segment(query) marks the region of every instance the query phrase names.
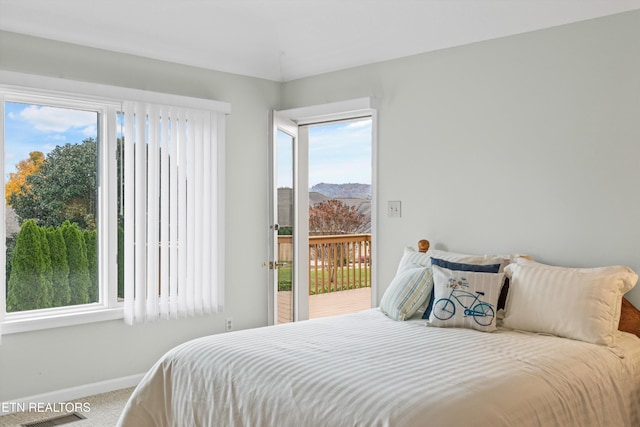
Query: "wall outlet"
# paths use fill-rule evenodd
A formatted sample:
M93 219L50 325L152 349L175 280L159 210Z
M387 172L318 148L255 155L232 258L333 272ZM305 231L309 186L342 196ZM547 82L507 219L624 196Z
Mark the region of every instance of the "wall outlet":
M225 321L225 331L228 332L232 330L233 328L232 317L227 317Z
M401 217L401 202L399 201L389 201L388 204L388 217L393 217L397 218Z

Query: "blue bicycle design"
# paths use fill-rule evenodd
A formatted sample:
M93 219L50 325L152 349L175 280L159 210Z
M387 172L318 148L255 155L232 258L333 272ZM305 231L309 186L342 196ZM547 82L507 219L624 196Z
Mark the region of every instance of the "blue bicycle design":
M452 289L449 297L440 299L434 303L433 309L433 313L436 318L444 321L449 319L455 315L456 307L454 300L464 309L464 316L472 316L477 324L484 326L490 326L495 316L494 308L491 304L481 301L480 297L486 294L481 291L476 291L475 295L462 289L470 286L465 278L451 278L446 286ZM470 301L467 305L462 301Z

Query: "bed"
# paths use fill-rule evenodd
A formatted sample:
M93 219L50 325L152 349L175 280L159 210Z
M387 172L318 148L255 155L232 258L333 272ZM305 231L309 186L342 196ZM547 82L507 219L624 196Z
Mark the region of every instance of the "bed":
M600 269L567 269L539 264L518 256L471 256L427 250L422 242L422 252L405 250L395 277L382 298L380 307L358 313L215 335L190 341L171 350L150 369L133 393L119 421L120 426L460 426L640 426L640 338L631 332L640 330L640 313L622 297L638 279L627 267ZM548 322L549 331L529 331L520 318L511 316L522 298L541 298L526 293L530 272L537 278L551 277L570 284L577 276L590 301L582 302L573 292L571 300L579 300L560 314L563 323L556 326L552 315ZM609 317L599 313L595 321L592 307L587 307L589 318L576 327L569 318L593 300L601 307L610 301ZM472 303L458 303L460 319L439 320L449 315L442 300L462 299L461 292L473 295ZM435 265L444 260L450 268L463 268L456 264L496 268L497 272L453 270ZM616 285L602 293L602 277ZM392 311L389 300L401 301L403 309ZM472 289L477 275L483 291ZM505 299L505 275L511 282ZM465 271L452 280L450 271ZM466 324L437 324L451 320ZM462 275L468 286L460 288ZM580 325L595 322L588 330ZM499 288L491 283L497 276ZM537 283L536 294L543 293ZM609 330L613 321L616 331Z

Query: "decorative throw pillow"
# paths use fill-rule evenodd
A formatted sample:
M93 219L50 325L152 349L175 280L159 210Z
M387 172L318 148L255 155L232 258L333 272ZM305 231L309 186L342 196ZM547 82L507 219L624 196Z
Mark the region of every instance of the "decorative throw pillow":
M430 249L428 252L429 257L451 262L479 265L501 264L499 272L503 271L505 267L509 264L514 256L510 255L473 255L457 253L434 249Z
M413 247L406 247L403 252L403 255L400 261L397 269L396 274L403 270L404 267L410 265L426 267L430 266L430 256L425 253L420 252L416 251Z
M470 264L458 262L454 262L436 258L431 257L431 265L434 265L451 270L460 271L482 272L493 273L498 273L500 269L501 265L500 263L490 264Z
M506 266L517 259L532 259L530 256L518 253L482 255L474 255L462 254L434 249L429 251L429 256L445 260L476 265L482 265L500 263L500 269L498 272L503 273ZM500 310L504 309L509 289L509 281L507 277L504 282L498 302L497 309Z
M629 267L617 266L594 268L568 268L551 266L531 261L517 259L516 263L509 265L506 270L507 275L511 277L510 288L505 308L506 312L503 325L508 328L555 335L597 344L610 346L614 345L619 323L622 296L636 284L638 276Z
M432 266L437 266L451 270L460 271L482 272L493 273L498 273L501 266L501 263L484 265L468 264L444 260L432 257L431 262ZM432 310L434 299L433 289L429 298L429 303L422 317L424 319L429 319Z
M434 285L434 303L429 319L431 325L442 327L465 327L487 332L496 331L496 306L504 278L504 273L496 273L461 271L451 270L432 265Z
M396 275L386 290L381 300L380 307L381 311L389 317L395 320L403 321L411 316L425 303L431 292L433 285L433 279L431 268L413 264L406 264Z

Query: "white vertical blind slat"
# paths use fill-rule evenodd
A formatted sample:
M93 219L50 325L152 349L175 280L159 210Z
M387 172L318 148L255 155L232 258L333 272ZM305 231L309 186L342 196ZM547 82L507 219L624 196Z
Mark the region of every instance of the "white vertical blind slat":
M195 173L195 130L196 126L195 121L191 125L191 113L187 120L187 236L187 279L187 288L186 286L188 316L195 314L195 276L194 278L195 267L195 201L197 197L195 190L195 184L197 180Z
M192 117L194 140L193 148L194 154L193 176L194 186L194 216L193 233L194 249L191 258L193 258L194 309L197 314L203 313L203 278L202 271L204 243L203 240L203 218L204 214L203 209L204 188L203 151L204 126L203 115L199 112L193 112Z
M134 244L135 228L135 211L134 207L135 193L135 185L133 185L135 177L134 132L134 125L133 103L127 103L123 106L125 111L124 118L124 146L123 150L124 162L124 185L126 190L123 195L124 211L124 260L131 260L135 259L135 248ZM125 262L124 269L124 311L125 321L130 324L134 322L135 302L135 264L131 262Z
M179 309L178 298L178 277L179 273L178 264L178 202L178 190L179 186L178 173L178 122L176 113L172 111L170 122L170 144L169 187L169 199L170 203L169 212L169 235L170 241L169 245L170 249L169 254L170 259L169 264L169 271L170 279L169 287L170 303L170 317L174 318L178 316Z
M159 207L159 199L160 191L159 187L158 148L158 129L159 121L157 108L151 105L148 109L148 121L146 127L148 131L147 152L147 227L146 253L147 267L146 294L146 320L152 320L156 318L158 314L159 294L159 276L158 272L159 264L159 232L158 227L159 219L158 215Z
M179 123L178 136L178 239L176 242L178 246L178 270L179 274L178 309L178 315L187 315L188 274L187 263L188 246L187 235L187 144L186 119L184 114L179 114L178 119Z
M215 298L213 309L219 311L224 311L225 285L225 250L224 246L225 238L225 210L218 205L225 200L224 178L225 172L225 140L226 128L225 115L222 113L217 113L215 122L215 131L213 135L216 144L212 146L212 159L210 164L212 169L212 182L211 186L212 202L212 213L211 224L212 222L211 248L213 252L211 256L212 264L214 271L212 271L212 280L216 283L213 295Z
M146 296L146 241L147 237L146 228L147 224L146 213L146 186L147 182L146 169L147 162L146 149L146 112L142 104L136 103L134 107L135 119L135 199L134 203L135 217L135 250L134 254L135 258L135 306L134 318L143 321L145 316Z
M212 171L216 169L210 165L212 144L204 142L203 147L202 161L203 169L203 175L202 179L203 185L202 196L202 232L198 234L201 236L202 255L201 260L201 277L203 282L202 293L202 301L204 312L211 312L213 307L211 295L212 293L211 284L214 283L211 268L212 264L210 243L211 225L212 218L211 209L211 177ZM211 114L207 113L203 115L203 121L202 125L204 141L211 141Z
M169 197L170 193L169 186L169 148L168 144L170 136L169 125L170 122L166 108L160 110L161 121L160 128L161 135L160 140L160 192L159 196L160 200L160 242L161 247L160 262L160 310L162 318L168 318L169 310L169 246L170 242L169 231Z

